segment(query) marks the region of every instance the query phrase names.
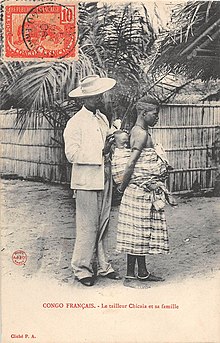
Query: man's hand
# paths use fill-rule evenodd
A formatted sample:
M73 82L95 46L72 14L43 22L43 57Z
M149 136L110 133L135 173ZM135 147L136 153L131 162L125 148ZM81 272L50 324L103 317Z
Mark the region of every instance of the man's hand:
M120 186L118 186L114 188L113 197L115 205L119 205L121 202L123 196L123 192L120 191Z
M109 135L106 137L105 145L103 150L103 154L106 155L110 152L111 147L114 142L115 139L113 134Z

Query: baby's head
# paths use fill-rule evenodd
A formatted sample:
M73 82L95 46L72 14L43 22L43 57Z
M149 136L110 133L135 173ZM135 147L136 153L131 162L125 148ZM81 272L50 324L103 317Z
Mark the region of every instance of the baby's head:
M128 147L129 143L129 137L128 133L125 133L127 132L120 130L118 130L114 132L115 144L116 148L122 149L123 148Z

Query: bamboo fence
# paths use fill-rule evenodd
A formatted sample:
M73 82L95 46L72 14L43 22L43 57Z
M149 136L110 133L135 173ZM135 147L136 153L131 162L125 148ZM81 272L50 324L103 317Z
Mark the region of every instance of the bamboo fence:
M15 174L24 178L36 179L54 182L67 182L70 178L70 168L69 164L65 158L61 131L54 132L54 130L45 119L42 124L42 126L38 129L28 128L20 134L20 127L15 127L14 125L17 111L11 110L9 111L0 111L0 122L1 126L0 130L2 139L1 140L1 174Z
M213 188L219 162L213 157L217 156L216 150L220 143L220 103L214 105L208 104L167 104L163 106L160 112L160 118L156 127L152 130L152 134L154 142L160 142L164 147L167 153L169 161L174 168L170 173L168 182L168 186L171 191L178 192L190 190L194 187L196 183L200 185L202 189L209 189ZM0 111L1 153L1 174L15 174L24 178L41 179L47 181L69 183L71 168L65 157L61 130L55 133L53 129L46 120L44 121L42 127L36 130L30 128L19 135L20 127L14 127L14 122L16 115L15 109L8 111Z
M198 186L204 189L209 189L213 188L218 168L219 161L215 158L216 154L216 149L218 149L220 141L219 132L220 134L220 103L214 105L208 104L168 104L163 106L160 112L160 118L158 123L152 131L153 140L162 144L166 151L169 162L174 169L170 173L168 181L168 186L171 191L178 192L190 190Z

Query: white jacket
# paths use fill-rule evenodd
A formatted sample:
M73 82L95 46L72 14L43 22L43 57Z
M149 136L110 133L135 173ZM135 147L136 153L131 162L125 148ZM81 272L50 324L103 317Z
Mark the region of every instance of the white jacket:
M108 129L108 119L98 110L96 115L95 115L83 106L81 110L74 115L68 122L64 131L65 153L68 161L72 163L71 188L75 189L94 190L100 190L104 189L104 160L102 152L105 142L106 136Z

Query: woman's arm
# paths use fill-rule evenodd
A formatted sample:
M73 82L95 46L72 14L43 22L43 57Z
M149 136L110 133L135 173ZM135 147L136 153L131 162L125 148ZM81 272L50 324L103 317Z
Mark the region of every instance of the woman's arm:
M125 189L129 183L135 167L135 165L143 149L146 145L148 135L147 132L137 129L131 134L131 140L132 144L131 149L132 150L131 155L125 169L122 182L117 189L118 189L119 193L123 193Z

